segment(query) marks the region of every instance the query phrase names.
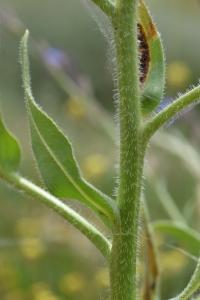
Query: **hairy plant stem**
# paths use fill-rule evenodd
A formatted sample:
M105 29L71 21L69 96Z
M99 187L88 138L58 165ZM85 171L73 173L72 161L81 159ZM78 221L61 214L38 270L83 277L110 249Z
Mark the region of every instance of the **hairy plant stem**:
M198 86L181 96L161 111L152 119L145 124L143 133L144 143L148 143L148 142L154 133L158 131L160 127L162 127L165 123L170 121L170 119L174 118L176 115L191 105L193 105L199 101L200 97L200 86Z
M115 226L113 234L113 244L111 256L110 270L111 290L111 300L137 300L136 277L136 267L137 247L138 241L137 237L138 233L140 194L141 194L141 183L143 160L143 153L141 145L141 116L139 90L137 30L137 15L138 1L134 0L118 0L116 3L116 11L113 19L114 35L116 51L116 58L118 78L118 89L120 98L119 109L120 135L120 160L118 202L120 213L120 221Z

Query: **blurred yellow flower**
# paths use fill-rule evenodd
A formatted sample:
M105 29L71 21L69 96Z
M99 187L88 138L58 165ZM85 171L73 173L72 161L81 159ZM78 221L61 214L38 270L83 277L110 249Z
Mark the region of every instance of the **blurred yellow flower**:
M28 259L35 259L39 258L43 255L46 250L46 248L44 244L41 240L35 238L27 240L20 244L20 249L23 256Z
M11 289L16 288L18 283L18 279L16 270L12 264L10 263L8 258L1 257L0 260L0 287L3 289L7 290Z
M169 64L167 70L167 80L170 87L175 88L184 88L189 82L191 78L192 74L190 69L184 62L180 61L174 61Z
M179 252L176 250L172 250L167 252L162 252L160 256L160 264L161 270L162 272L172 274L173 272L177 272L181 270L185 265L187 261L187 259L185 255L180 252Z
M84 160L83 165L83 171L85 175L89 178L93 177L97 177L103 175L108 167L109 163L106 157L101 154L97 154L99 153L90 155Z
M76 119L80 119L84 117L85 117L86 111L84 104L83 104L81 99L76 97L72 97L68 99L66 103L66 109L69 114L74 118Z
M5 295L4 300L22 300L24 299L24 295L22 290L13 290L9 292Z
M98 285L102 287L108 287L109 285L109 276L108 269L106 268L102 268L98 270L95 276L95 279Z
M60 281L59 286L60 290L64 293L66 294L71 293L75 293L80 291L85 287L86 283L85 279L82 274L73 272L75 273L70 273L63 276Z
M33 294L33 299L36 300L57 300L61 299L59 298L54 294L46 283L44 283L40 282L42 283L37 283L33 285L33 290L32 288Z
M26 218L22 218L18 220L16 226L16 230L17 234L23 237L33 237L38 236L38 235L40 231L40 221L39 223L38 219L28 218L28 217Z

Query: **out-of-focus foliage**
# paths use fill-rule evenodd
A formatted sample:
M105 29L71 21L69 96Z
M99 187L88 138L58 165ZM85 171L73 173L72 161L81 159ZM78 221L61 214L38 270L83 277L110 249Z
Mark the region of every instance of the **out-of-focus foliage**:
M58 122L71 138L75 147L77 157L85 176L97 186L110 195L114 194L115 182L115 151L114 134L110 126L110 116L113 123L112 73L105 41L82 1L67 0L49 1L0 0L0 70L0 85L1 105L9 127L19 138L23 145L24 159L21 166L22 172L29 177L37 179L34 164L27 141L28 130L20 78L20 68L18 62L18 44L24 29L23 24L30 29L33 38L32 45L33 84L35 95L42 105ZM44 207L0 183L0 298L4 300L40 300L85 299L90 300L97 299L100 293L105 299L108 285L108 275L101 257L86 239ZM166 129L168 132L167 136L157 135L148 156L145 193L152 221L165 220L176 217L167 210L160 198L164 197L168 204L169 196L185 222L184 226L189 226L198 231L200 227L200 158L198 154L200 145L199 124L199 112L197 108ZM166 101L170 101L170 97L188 88L190 84L199 78L199 51L200 47L199 30L200 2L196 0L149 0L148 3L161 33L166 50L168 67L167 71L168 77L166 91ZM162 300L178 293L186 284L196 264L196 258L173 236L156 232L156 242L159 247L159 257L162 279ZM159 193L160 178L164 182L165 192ZM85 215L90 213L82 207L77 206ZM102 104L105 109L95 107ZM91 219L96 222L95 216L91 215Z

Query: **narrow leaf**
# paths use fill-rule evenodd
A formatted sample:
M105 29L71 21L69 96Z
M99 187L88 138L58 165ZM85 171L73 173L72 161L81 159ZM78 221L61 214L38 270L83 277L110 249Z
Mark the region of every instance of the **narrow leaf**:
M114 219L116 212L115 213L116 207L114 201L92 186L82 178L78 165L75 159L71 145L66 137L54 122L36 103L31 92L29 66L27 43L28 37L28 32L26 32L21 43L21 54L22 74L26 100L27 101L28 113L30 125L33 151L35 156L40 173L47 187L53 195L62 198L76 199L86 204L97 212L105 221L105 217L108 219Z
M182 247L193 256L198 257L200 253L200 234L194 230L187 227L183 225L168 221L159 221L154 223L153 224L153 229L157 231L162 233L167 234L175 238L177 242L179 242L181 246Z
M164 179L160 178L156 183L151 186L155 186L155 191L158 198L162 206L171 219L177 222L187 225L184 217L179 209L176 204L174 200L168 190L165 182Z
M154 110L158 105L162 99L165 85L165 57L161 39L158 31L147 8L142 0L140 0L139 11L139 35L138 33L140 43L139 48L140 52L141 78L140 76L142 93L141 97L142 105L142 109L144 113L148 113Z
M181 294L180 294L176 297L170 300L182 300L195 299L199 299L199 297L198 298L194 297L193 299L194 293L195 295L198 291L198 295L195 296L199 296L200 285L200 258L199 258L197 266L188 284Z
M142 293L142 299L140 300L151 300L156 299L158 298L159 290L159 266L157 257L157 253L154 240L154 236L152 230L151 225L149 221L149 217L147 207L144 200L147 200L143 198L143 202L141 208L141 217L143 220L143 226L145 241L146 254L144 255L146 256L144 261L145 265L144 264L145 269L144 276L144 285Z
M20 160L20 148L16 139L15 138L8 130L5 126L2 119L1 114L0 116L0 171L8 173L15 172L16 172L19 166Z

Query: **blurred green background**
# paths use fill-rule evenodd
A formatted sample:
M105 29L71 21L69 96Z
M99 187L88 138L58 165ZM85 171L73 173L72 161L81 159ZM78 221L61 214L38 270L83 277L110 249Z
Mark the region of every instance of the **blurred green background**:
M113 125L115 112L113 99L112 58L106 40L99 29L107 32L107 23L103 16L84 0L33 1L17 0L0 0L0 102L4 117L9 127L19 139L22 145L23 157L21 168L23 175L40 184L31 151L18 58L19 41L25 27L30 30L32 39L30 45L32 57L32 82L35 97L40 104L61 126L70 138L73 144L84 175L99 188L111 195L116 187L116 152ZM105 262L94 247L72 227L36 201L16 192L0 181L0 299L7 300L80 300L106 299L108 292L108 275ZM200 156L199 109L197 107L166 128L155 139L147 157L144 193L148 204L152 221L172 218L165 204L173 200L187 224L198 231L200 224ZM168 67L167 71L166 100L198 83L200 70L199 56L200 42L200 2L196 0L147 0L161 34L165 47ZM156 235L162 279L161 286L162 299L166 299L175 295L185 286L195 266L196 258L171 237L157 233ZM91 212L75 203L76 210L88 216L101 227Z

